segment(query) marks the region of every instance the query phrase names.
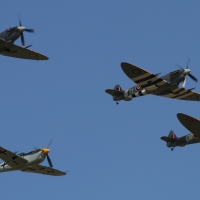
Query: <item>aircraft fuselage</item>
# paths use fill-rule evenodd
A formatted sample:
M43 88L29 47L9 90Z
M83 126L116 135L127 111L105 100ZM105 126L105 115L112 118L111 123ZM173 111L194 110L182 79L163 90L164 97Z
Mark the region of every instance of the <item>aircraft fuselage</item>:
M27 160L28 160L28 162L22 165L16 166L18 167L13 167L9 166L9 163L4 162L0 164L0 172L3 172L17 170L23 170L21 169L26 168L30 166L34 166L39 164L44 161L45 157L46 159L46 155L44 155L42 151L39 151L39 152L32 154L29 155L19 154L21 157Z
M178 139L174 142L167 142L167 147L169 147L169 148L178 146L181 147L191 144L198 143L200 142L200 138L196 137L195 137L193 133L191 133L187 135L179 138L176 138Z

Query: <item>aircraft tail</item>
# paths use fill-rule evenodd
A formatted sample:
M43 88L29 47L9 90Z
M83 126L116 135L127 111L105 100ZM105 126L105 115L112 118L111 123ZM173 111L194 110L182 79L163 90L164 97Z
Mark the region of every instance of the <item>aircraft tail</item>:
M105 92L111 95L112 97L113 95L113 100L115 101L119 101L123 99L124 95L124 91L123 90L119 84L118 84L113 88L115 89L109 89L105 90Z
M175 142L176 142L178 138L174 132L172 129L168 135L168 137L165 136L161 137L162 140L166 142L167 142L167 146L170 144L168 143Z
M115 89L109 89L105 90L105 92L113 96L119 96L123 94L123 90L119 84L118 84L113 88Z
M116 86L115 84L114 90L118 90L117 91L123 92L123 91L122 87L118 84Z

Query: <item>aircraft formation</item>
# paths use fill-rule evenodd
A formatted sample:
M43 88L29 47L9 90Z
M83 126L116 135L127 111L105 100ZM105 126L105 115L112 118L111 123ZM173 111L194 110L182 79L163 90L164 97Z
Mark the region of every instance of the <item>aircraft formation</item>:
M191 71L188 67L189 61L185 69L181 68L178 70L173 71L165 75L160 77L159 74L153 74L148 71L137 66L126 62L122 62L121 67L124 72L130 79L136 83L136 85L129 89L125 90L118 84L112 89L105 90L105 92L111 95L118 106L121 100L128 101L132 100L134 98L144 96L150 94L158 96L181 100L196 101L200 101L200 94L192 90L195 88L187 89L185 88L187 76L196 82L198 82L197 78L191 74ZM30 153L22 153L18 154L10 151L0 146L0 157L3 161L0 165L0 172L6 172L19 170L23 172L29 172L57 176L66 175L66 172L61 171L53 168L52 162L49 156L50 148L39 148L29 152ZM34 29L28 29L23 26L19 17L19 26L9 28L0 33L0 54L6 56L17 58L35 60L48 60L48 57L38 52L28 49L31 45L25 46L24 32L34 33ZM191 133L185 136L178 138L175 133L171 130L168 136L162 136L161 140L165 141L167 146L173 150L176 146L182 147L190 144L199 143L200 141L200 120L186 114L178 113L177 116L182 125L190 131ZM41 163L47 158L50 167L41 165ZM14 44L14 43L19 38L21 38L22 47ZM182 86L178 85L182 82Z
M0 146L0 158L4 161L0 165L0 172L4 172L13 171L19 170L23 172L29 172L57 176L66 175L66 172L60 171L54 168L51 160L48 154L51 150L48 148L40 148L32 151L28 153L23 153L17 154L10 151ZM0 33L0 54L6 56L17 58L35 60L48 60L49 58L42 54L32 50L27 49L33 45L25 46L24 32L28 32L32 33L35 31L32 29L28 29L23 26L19 17L19 26L9 28L4 31ZM14 43L19 37L21 38L22 46L15 45ZM46 157L49 164L49 167L41 165L39 164L45 160Z
M114 89L106 89L105 92L111 95L118 106L121 100L128 101L132 100L134 98L144 96L150 94L158 96L176 99L181 100L196 101L200 101L200 93L192 91L194 88L189 89L185 89L186 81L188 75L194 82L198 82L197 78L191 74L191 70L188 68L189 60L188 60L186 68L184 69L177 64L176 64L180 69L171 72L163 76L159 77L160 73L156 74L153 74L148 71L137 66L126 62L121 62L121 67L125 74L133 81L138 85L124 91L119 84L115 85ZM168 136L162 136L161 139L166 142L167 147L171 148L172 152L176 146L182 147L191 144L200 143L200 120L188 115L182 113L178 113L177 116L182 125L190 131L191 133L185 136L178 138L172 129ZM178 85L182 82L182 86Z

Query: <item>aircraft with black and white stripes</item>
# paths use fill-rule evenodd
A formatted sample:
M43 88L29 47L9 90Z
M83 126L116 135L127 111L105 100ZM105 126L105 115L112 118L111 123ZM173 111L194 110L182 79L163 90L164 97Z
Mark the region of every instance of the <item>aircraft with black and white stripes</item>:
M134 98L151 94L159 96L177 99L181 100L200 101L200 93L192 91L194 88L189 89L185 89L186 81L186 77L188 76L197 83L198 79L191 74L191 70L188 67L189 61L188 59L187 67L184 69L180 67L180 69L169 73L161 77L157 76L160 74L153 74L142 68L135 65L129 63L123 62L121 64L122 69L127 76L133 81L137 84L137 85L129 89L124 91L118 83L113 89L108 89L104 91L113 96L113 99L118 105L121 100L129 101ZM182 81L182 87L178 86Z
M188 115L182 113L178 113L177 116L177 117L183 126L188 129L191 133L186 135L179 138L174 132L175 131L171 130L168 136L162 136L161 139L162 140L166 142L167 147L171 148L172 152L173 151L175 147L180 146L178 147L183 147L187 145L192 144L199 143L200 141L200 120Z

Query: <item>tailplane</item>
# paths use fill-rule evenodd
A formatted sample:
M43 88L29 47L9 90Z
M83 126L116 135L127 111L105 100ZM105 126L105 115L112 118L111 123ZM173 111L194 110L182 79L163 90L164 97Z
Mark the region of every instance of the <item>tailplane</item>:
M168 137L166 136L162 136L161 139L162 140L166 142L167 147L173 147L171 149L172 151L175 147L176 146L175 143L177 140L178 139L176 135L172 129L168 135Z
M113 100L118 102L115 103L118 104L119 104L120 100L124 99L124 92L122 88L118 83L117 85L115 85L114 89L109 89L105 90L105 92L113 96Z

